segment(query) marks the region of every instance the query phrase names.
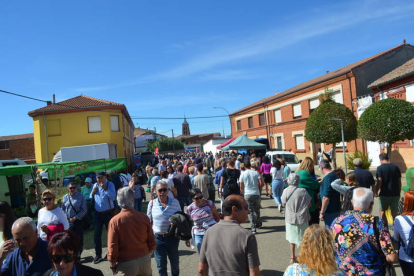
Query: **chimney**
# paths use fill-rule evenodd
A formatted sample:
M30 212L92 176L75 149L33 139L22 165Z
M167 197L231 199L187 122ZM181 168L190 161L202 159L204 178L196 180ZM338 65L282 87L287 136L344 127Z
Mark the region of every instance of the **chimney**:
M57 103L55 101L55 94L53 94L53 104Z
M47 101L47 106L51 105L53 103L51 101Z

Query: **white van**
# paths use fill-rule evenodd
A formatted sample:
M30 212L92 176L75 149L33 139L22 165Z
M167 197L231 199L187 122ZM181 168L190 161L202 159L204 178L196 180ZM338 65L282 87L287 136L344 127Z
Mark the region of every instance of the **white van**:
M28 174L29 175L0 176L0 201L5 201L9 203L12 208L17 208L25 206L25 202L26 190L31 183L33 183L33 179L32 175ZM0 167L12 166L19 165L26 165L26 163L19 159L14 159L10 160L0 160Z
M290 168L291 172L294 172L297 168L299 166L300 162L296 156L296 155L291 152L287 151L269 151L265 153L267 154L265 155L269 156L271 162L273 165L273 161L276 160L276 156L279 155L281 156L281 159L285 160L286 163L289 168Z

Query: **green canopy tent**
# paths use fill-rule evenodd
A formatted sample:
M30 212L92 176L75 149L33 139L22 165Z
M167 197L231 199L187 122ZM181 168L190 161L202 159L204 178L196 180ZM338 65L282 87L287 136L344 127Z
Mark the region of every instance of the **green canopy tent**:
M221 150L225 151L228 150L236 150L247 149L245 150L254 149L265 149L268 147L264 144L258 143L249 138L245 135L242 135L238 137L238 138L228 145L222 148Z
M103 159L86 161L70 162L54 162L37 164L23 165L10 166L4 167L0 167L0 176L4 176L21 175L34 173L38 168L43 170L48 169L49 179L54 179L55 171L56 169L58 171L57 175L61 176L61 172L63 169L63 176L92 172L96 172L110 170L114 170L123 169L127 167L126 158L117 158L113 159Z

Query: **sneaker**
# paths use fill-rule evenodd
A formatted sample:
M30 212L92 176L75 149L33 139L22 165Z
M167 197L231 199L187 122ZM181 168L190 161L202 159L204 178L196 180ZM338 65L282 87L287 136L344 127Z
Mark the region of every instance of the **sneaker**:
M262 222L258 223L256 223L256 228L259 228L259 230L262 226Z
M101 256L95 256L94 260L93 261L94 264L98 264L99 263L103 260Z
M278 207L279 212L281 213L282 211L282 206L280 204Z
M252 230L252 234L257 234L257 233L256 229L252 229L251 232Z
M107 256L106 254L104 258L102 258L102 261L108 261Z
M274 196L270 195L270 198L273 199L273 197Z

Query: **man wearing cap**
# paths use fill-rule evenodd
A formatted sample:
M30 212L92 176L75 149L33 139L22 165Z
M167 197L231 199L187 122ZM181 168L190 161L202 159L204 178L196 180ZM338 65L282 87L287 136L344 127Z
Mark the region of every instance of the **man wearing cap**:
M89 218L89 222L93 220L93 212L92 199L90 196L92 192L93 188L92 183L92 179L89 177L88 176L85 180L85 185L81 187L81 192L84 196L86 200L87 208L87 215L85 215Z
M94 184L92 191L90 195L94 200L94 208L95 210L93 222L94 224L94 239L95 251L96 255L94 259L94 265L104 260L102 257L102 231L104 224L108 230L108 224L111 218L111 209L115 208L114 203L115 197L116 197L114 184L106 179L106 172L100 172L97 177L97 183Z
M355 165L354 173L356 177L356 181L359 185L360 187L364 187L369 189L372 187L373 189L374 194L375 192L375 181L372 174L367 170L362 168L362 166L363 162L361 158L355 158L353 161L354 167Z

